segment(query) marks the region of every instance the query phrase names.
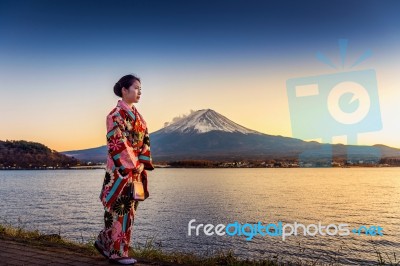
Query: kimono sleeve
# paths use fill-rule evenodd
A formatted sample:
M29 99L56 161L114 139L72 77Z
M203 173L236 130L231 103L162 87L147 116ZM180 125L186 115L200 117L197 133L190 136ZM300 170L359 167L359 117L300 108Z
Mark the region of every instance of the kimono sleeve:
M147 170L153 170L154 168L153 163L152 165L152 160L150 148L150 140L148 132L148 129L146 128L144 137L143 142L143 146L139 155L139 162L144 164L144 169Z
M134 153L131 145L124 134L124 120L118 112L107 116L107 145L109 154L115 166L119 168L118 170L122 176L127 176L129 172L133 170L137 170L140 165L137 158Z

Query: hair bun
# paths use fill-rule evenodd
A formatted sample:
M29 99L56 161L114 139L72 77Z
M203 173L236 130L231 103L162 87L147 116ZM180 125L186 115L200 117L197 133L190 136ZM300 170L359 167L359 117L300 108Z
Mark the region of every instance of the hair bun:
M116 95L120 97L122 97L122 93L121 90L122 92L122 87L120 83L119 82L115 83L115 84L113 89L115 94Z

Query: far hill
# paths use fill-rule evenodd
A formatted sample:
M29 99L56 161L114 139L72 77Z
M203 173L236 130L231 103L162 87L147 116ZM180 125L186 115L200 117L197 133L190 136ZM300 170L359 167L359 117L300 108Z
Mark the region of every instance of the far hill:
M66 168L78 165L79 161L73 157L67 156L49 148L41 143L31 142L22 140L14 141L10 141L0 141L0 169L26 169L59 168Z

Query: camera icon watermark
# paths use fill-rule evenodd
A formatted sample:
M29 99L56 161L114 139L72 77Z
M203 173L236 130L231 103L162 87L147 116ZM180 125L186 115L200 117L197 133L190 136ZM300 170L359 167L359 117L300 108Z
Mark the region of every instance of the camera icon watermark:
M332 146L328 144L331 143L333 138L339 136L346 136L347 140L347 145L357 145L357 135L360 133L372 132L382 129L382 122L381 117L377 82L375 70L372 69L353 71L335 73L323 75L288 79L286 84L293 137L306 140L315 139L320 139L326 145L320 145L319 150L310 150L300 154L299 161L304 162L325 159L328 163L324 165L329 166L329 159L332 163ZM380 150L371 147L347 146L347 161L359 158L368 158L369 160L376 161L380 159ZM318 54L319 59L331 66L333 65L324 57ZM343 44L343 39L338 43Z

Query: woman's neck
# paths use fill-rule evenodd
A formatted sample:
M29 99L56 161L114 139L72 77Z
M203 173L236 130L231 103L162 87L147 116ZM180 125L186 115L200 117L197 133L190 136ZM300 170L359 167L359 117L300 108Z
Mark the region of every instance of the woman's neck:
M121 100L131 108L135 107L134 106L133 103L130 103L123 99Z

